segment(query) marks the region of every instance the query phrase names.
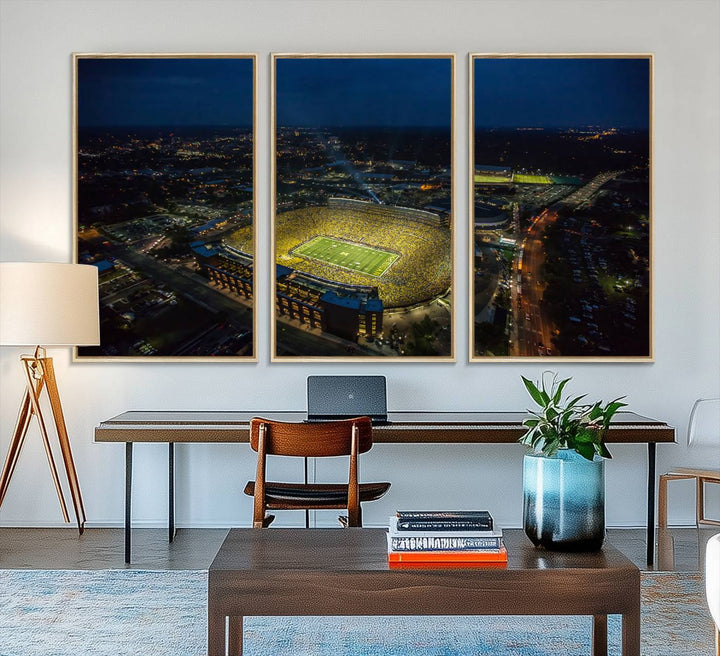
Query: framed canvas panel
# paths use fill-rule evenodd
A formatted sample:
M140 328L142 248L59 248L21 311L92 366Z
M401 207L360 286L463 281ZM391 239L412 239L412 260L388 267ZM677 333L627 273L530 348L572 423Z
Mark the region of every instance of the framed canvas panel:
M652 54L471 54L470 69L470 360L649 361L653 360L652 327Z
M98 266L101 344L97 347L78 347L74 353L77 360L186 361L257 361L254 301L255 237L255 155L256 57L251 54L74 54L74 216L75 261Z
M273 56L273 282L272 361L454 361L453 238L453 54L277 54Z

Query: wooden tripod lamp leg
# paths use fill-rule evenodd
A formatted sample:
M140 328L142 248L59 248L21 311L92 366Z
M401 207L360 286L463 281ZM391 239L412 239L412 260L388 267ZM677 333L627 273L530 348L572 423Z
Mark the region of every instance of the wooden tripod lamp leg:
M9 482L11 478L28 429L31 416L30 397L29 391L26 389L20 409L15 429L10 443L0 479L0 506L1 506L8 488Z
M83 534L86 517L77 474L73 458L61 403L55 376L52 358L44 358L43 363L47 391L55 423L61 451L73 502L79 533Z
M23 357L22 360L24 365L27 384L27 390L30 396L30 400L32 413L36 416L38 422L53 480L60 503L63 516L65 522L70 522L66 504L60 483L57 469L52 452L46 426L42 412L39 393L43 386L44 380L44 371L41 359L27 357Z
M0 506L4 499L33 415L37 418L51 473L65 523L70 520L51 446L40 402L40 396L43 388L47 389L62 456L73 501L79 532L83 534L86 517L64 417L51 358L38 357L37 351L35 356L21 356L26 380L26 388L20 408L17 421L0 478Z

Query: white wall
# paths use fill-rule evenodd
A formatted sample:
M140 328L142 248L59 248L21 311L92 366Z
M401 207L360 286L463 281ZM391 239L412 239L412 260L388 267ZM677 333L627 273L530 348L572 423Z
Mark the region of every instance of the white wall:
M304 409L304 377L310 373L379 373L388 376L391 409L521 410L529 405L519 375L538 376L544 367L536 363L467 364L467 218L468 178L467 92L468 52L655 52L654 224L655 362L651 364L561 364L554 368L574 378L574 389L603 399L627 393L631 409L677 426L681 445L658 447L659 472L673 465L709 464L710 453L684 447L687 416L694 398L720 394L719 129L720 4L716 0L640 1L333 1L135 1L1 0L0 260L71 261L72 248L71 201L71 52L257 52L259 56L258 204L259 258L257 289L260 342L259 364L158 364L72 363L68 348L53 352L90 525L118 525L123 518L124 447L93 443L93 426L125 409ZM269 278L269 52L453 52L457 53L455 194L456 238L456 364L269 364L270 283ZM519 525L521 518L521 450L519 446L377 446L365 461L364 477L392 479L394 487L384 501L367 506L366 523L379 525L397 507L473 505L489 508L503 526ZM179 447L177 514L179 525L241 525L249 522L251 506L240 490L253 471L254 457L247 446L187 446ZM33 427L0 515L2 525L56 525L61 519L37 430ZM615 458L608 466L608 524L641 525L645 516L645 446L614 447ZM165 521L165 447L137 446L135 518L149 524ZM0 455L7 449L22 388L17 349L3 348L0 357ZM670 505L671 521L688 522L694 517L691 486L676 482ZM717 516L720 494L710 499Z

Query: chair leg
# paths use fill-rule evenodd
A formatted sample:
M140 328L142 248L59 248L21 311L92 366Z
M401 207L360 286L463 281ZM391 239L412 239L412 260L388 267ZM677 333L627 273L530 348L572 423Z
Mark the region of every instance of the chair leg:
M696 476L696 528L699 528L700 524L703 523L704 517L704 508L705 504L704 499L704 483L701 476Z
M657 568L661 571L672 571L675 569L674 562L674 541L669 529L666 527L658 527L657 532Z
M350 527L362 527L362 512L360 504L358 503L356 508L348 508L347 525Z
M667 487L668 479L664 474L659 477L658 508L658 527L661 528L667 527Z

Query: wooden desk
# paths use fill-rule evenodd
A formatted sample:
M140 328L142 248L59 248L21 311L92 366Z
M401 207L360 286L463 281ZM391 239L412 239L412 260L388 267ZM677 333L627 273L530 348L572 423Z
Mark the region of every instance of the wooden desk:
M131 501L133 444L137 442L168 443L169 527L169 540L174 539L174 443L249 443L249 421L254 416L287 421L303 421L307 415L303 411L129 411L102 422L95 429L95 442L122 442L126 444L125 549L126 562L130 563L131 529ZM514 443L524 432L522 421L527 415L521 412L389 412L389 424L374 427L374 443ZM620 412L615 416L607 437L607 443L647 443L648 452L647 499L647 563L652 565L654 558L655 508L655 464L657 443L674 443L675 429L662 422L628 412Z
M595 553L559 553L535 549L520 530L504 531L508 555L508 568L388 569L385 529L232 529L210 567L208 579L208 656L225 656L226 618L229 618L229 655L241 655L243 616L466 615L593 615L592 655L607 655L607 614L622 614L622 656L640 656L640 574L638 568L610 545Z

